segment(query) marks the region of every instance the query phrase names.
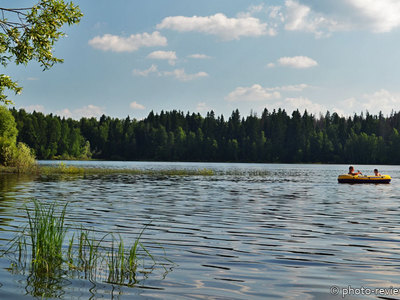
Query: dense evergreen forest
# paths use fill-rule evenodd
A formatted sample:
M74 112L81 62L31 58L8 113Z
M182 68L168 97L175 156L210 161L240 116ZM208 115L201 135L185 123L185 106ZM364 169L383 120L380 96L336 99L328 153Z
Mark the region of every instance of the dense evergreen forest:
M270 112L265 109L260 116L253 114L243 118L237 109L227 120L222 116L217 116L211 111L204 118L199 114L177 111L163 112L156 114L152 112L143 120L111 118L103 115L99 120L95 118L84 118L77 120L61 118L52 114L46 115L39 112L28 113L23 110L10 109L17 123L18 141L25 143L33 149L38 159L71 158L83 159L90 158L113 160L205 161L237 162L327 163L400 164L400 113L393 113L389 116L365 114L343 117L335 113L316 116L303 112L295 111L290 115L281 109Z

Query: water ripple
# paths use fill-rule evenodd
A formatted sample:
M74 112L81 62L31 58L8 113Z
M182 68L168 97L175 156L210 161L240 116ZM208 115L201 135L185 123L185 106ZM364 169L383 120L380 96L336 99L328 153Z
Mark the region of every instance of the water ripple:
M329 287L333 285L344 287L351 285L355 287L368 286L373 288L398 285L400 270L400 216L399 187L400 167L383 166L379 167L394 178L390 185L338 185L336 178L347 166L327 165L187 164L178 165L188 169L214 169L218 175L209 177L195 176L92 175L70 180L59 178L11 178L0 180L0 242L7 242L18 228L26 224L24 207L34 198L50 201L57 199L63 203L69 202L66 222L74 228L83 224L99 233L118 232L129 242L133 241L145 225L143 241L155 255L165 252L178 266L166 277L148 278L143 286L136 288L121 286L116 287L106 283L91 283L79 278L71 279L68 284L62 287L65 298L87 299L92 298L194 299L329 299ZM0 259L0 297L12 295L14 299L23 298L25 279L18 275L9 276L5 262ZM139 163L114 164L107 162L103 166L154 169L176 168L175 164ZM362 171L373 170L374 166L361 166Z

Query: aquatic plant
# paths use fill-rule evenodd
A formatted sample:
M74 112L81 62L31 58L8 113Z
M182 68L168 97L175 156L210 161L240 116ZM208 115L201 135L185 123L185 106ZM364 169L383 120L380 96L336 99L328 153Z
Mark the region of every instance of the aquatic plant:
M138 261L141 255L141 252L146 254L148 258L152 259L153 265L157 264L155 259L146 248L140 241L140 240L145 228L143 228L139 235L135 240L135 243L128 249L124 248L124 243L122 238L119 234L119 239L117 239L113 236L111 243L111 247L108 249L107 256L108 277L107 281L110 283L117 283L121 284L125 282L129 285L133 285L137 283L136 274L138 265Z
M34 170L35 174L42 175L96 175L119 174L144 175L149 176L211 176L216 174L212 169L203 168L205 169L161 169L157 170L143 169L122 169L100 168L86 168L73 166L69 165L69 166L62 162L55 166L40 166ZM0 172L13 172L13 169L9 168L0 168Z
M67 176L103 175L124 174L142 176L222 176L271 176L271 170L265 169L244 170L240 169L218 170L214 170L209 168L189 169L182 168L156 169L123 169L92 167L80 167L68 165L61 161L58 165L50 166L39 166L24 171L25 174L30 174L48 176L69 175ZM0 173L14 173L18 171L14 168L0 166Z
M62 248L67 230L64 224L66 208L66 204L58 215L56 211L56 203L54 202L47 206L37 200L33 200L34 206L33 214L26 208L29 226L28 236L31 242L31 258L33 271L37 274L44 274L50 276L60 269L63 262Z
M51 286L77 274L82 278L95 282L105 282L119 285L134 286L140 282L139 274L144 274L146 278L156 266L161 266L164 273L168 271L165 265L173 263L164 256L155 257L151 254L141 241L142 236L147 226L144 226L130 247L126 247L122 236L118 234L106 233L100 239L94 231L83 227L73 230L65 226L66 204L59 209L56 202L48 203L33 200L33 210L26 209L28 224L12 241L9 248L3 255L7 255L11 260L12 269L28 275L28 284L34 296L51 296ZM147 261L151 267L146 266ZM70 238L66 239L69 234Z

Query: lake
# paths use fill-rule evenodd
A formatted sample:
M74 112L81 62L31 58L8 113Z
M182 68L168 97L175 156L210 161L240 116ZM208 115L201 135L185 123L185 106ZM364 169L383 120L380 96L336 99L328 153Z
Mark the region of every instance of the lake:
M314 299L342 299L343 292L361 295L360 288L400 288L400 166L378 166L380 172L392 176L391 184L373 185L337 184L337 176L348 171L348 165L313 165L133 162L66 162L67 164L87 167L147 169L213 169L217 174L213 176L154 176L150 175L112 174L77 176L50 176L34 177L9 175L0 177L0 238L3 250L18 229L27 225L25 205L30 205L32 198L48 201L68 202L67 224L80 224L99 233L119 233L128 242L134 240L145 225L142 241L154 256L164 255L174 263L167 266L167 271L157 268L132 287L87 280L79 276L72 278L66 277L55 288L53 298L72 299ZM32 286L29 282L29 275L10 270L10 261L4 257L0 259L0 299L24 299L32 297ZM349 296L345 299L377 298L376 291L368 290L370 295ZM366 174L372 174L375 166L354 166ZM40 161L41 164L58 164L59 162ZM399 294L384 297L399 298ZM337 286L339 295L335 295Z

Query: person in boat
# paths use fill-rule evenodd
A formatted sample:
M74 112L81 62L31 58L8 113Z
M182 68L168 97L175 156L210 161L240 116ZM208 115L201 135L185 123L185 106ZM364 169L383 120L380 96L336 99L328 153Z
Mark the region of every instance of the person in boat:
M356 172L354 172L354 167L352 166L349 167L349 172L348 174L353 176L361 174L362 176L362 174L359 170Z
M378 169L374 169L374 172L375 176L382 176L378 171Z

